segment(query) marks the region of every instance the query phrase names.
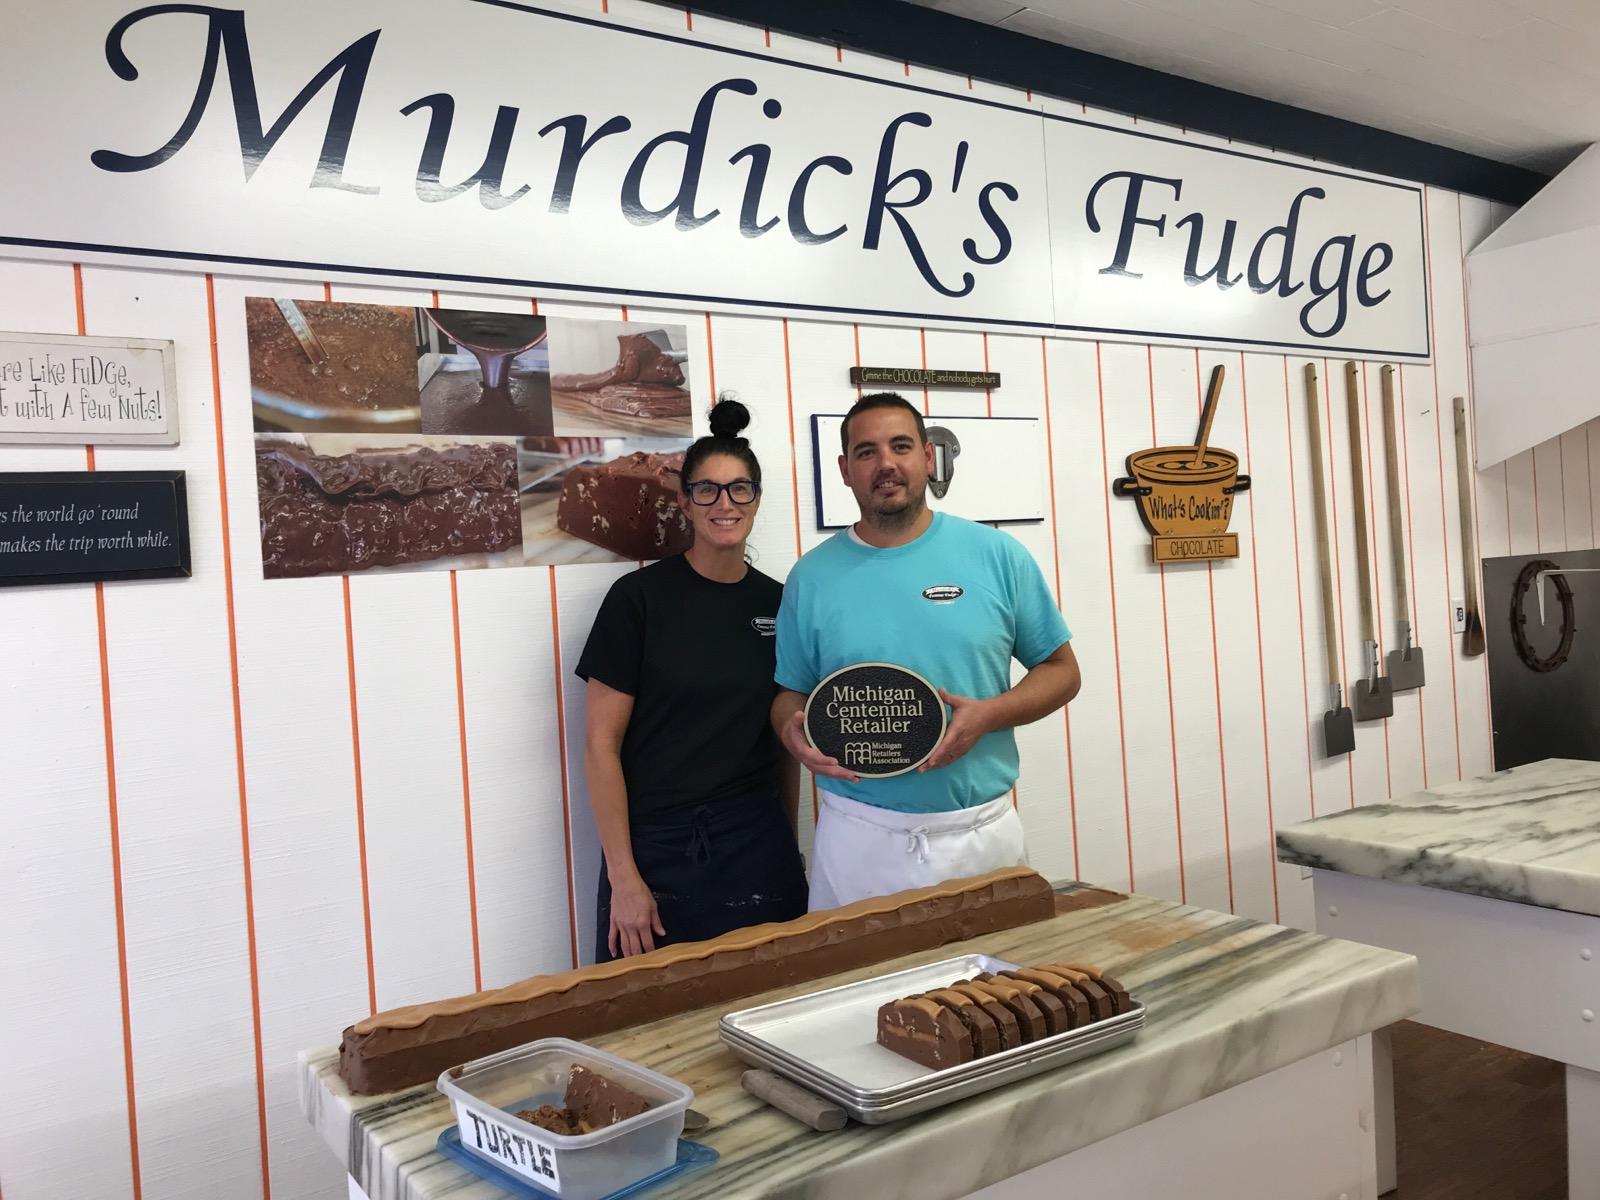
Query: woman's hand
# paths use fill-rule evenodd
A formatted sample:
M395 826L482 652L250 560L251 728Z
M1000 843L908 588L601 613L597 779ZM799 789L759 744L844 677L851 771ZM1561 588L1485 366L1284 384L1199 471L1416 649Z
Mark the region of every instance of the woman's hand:
M613 956L630 957L655 949L653 934L664 936L666 932L661 923L653 895L641 876L635 873L630 877L612 883L608 948Z

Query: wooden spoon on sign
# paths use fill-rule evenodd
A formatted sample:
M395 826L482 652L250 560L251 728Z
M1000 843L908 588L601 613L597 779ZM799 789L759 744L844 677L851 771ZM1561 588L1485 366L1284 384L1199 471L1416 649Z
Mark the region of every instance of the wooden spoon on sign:
M1209 436L1216 412L1217 405L1225 372L1222 363L1213 368L1208 386L1202 414L1201 423L1196 438L1196 454L1192 465L1195 470L1203 469Z

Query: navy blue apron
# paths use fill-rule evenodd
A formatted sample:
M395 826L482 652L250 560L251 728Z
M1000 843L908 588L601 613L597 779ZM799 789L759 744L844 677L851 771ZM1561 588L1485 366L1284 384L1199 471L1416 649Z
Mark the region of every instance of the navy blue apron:
M794 919L807 911L808 890L800 851L777 794L764 788L711 802L630 818L631 845L638 870L654 897L665 936L652 935L656 946L709 939L744 926ZM603 861L598 883L595 962L612 961L608 946L611 888Z

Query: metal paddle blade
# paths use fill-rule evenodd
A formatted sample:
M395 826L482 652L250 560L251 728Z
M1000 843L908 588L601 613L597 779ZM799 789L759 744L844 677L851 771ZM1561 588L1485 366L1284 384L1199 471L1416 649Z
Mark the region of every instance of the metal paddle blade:
M1394 711L1393 692L1390 680L1382 675L1359 679L1351 689L1356 721L1367 722L1384 719L1392 716Z
M1350 753L1355 749L1354 718L1350 707L1341 706L1326 711L1323 720L1325 756L1330 758Z
M1422 647L1409 645L1404 648L1391 651L1386 657L1388 681L1392 692L1402 692L1421 688L1425 683L1424 657Z
M1486 644L1485 635L1481 619L1476 610L1469 610L1467 625L1464 636L1463 652L1466 656L1473 657L1480 656L1485 652Z

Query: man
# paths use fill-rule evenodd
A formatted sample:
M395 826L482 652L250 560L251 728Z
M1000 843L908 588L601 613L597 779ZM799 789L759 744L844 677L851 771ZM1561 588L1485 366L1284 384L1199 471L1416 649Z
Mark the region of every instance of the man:
M778 619L774 726L788 751L819 778L819 814L810 873L810 908L814 910L1026 862L1022 827L1009 796L1019 770L1014 730L1067 704L1080 688L1080 677L1066 625L1031 554L1005 532L928 509L925 496L935 457L920 412L898 394L876 393L858 399L842 423L839 467L860 508L861 520L804 555L788 576ZM945 735L918 771L886 778L861 778L809 745L802 712L809 691L834 670L866 660L892 663L917 672L936 686L950 713ZM1010 687L1011 658L1028 668L1022 680Z

